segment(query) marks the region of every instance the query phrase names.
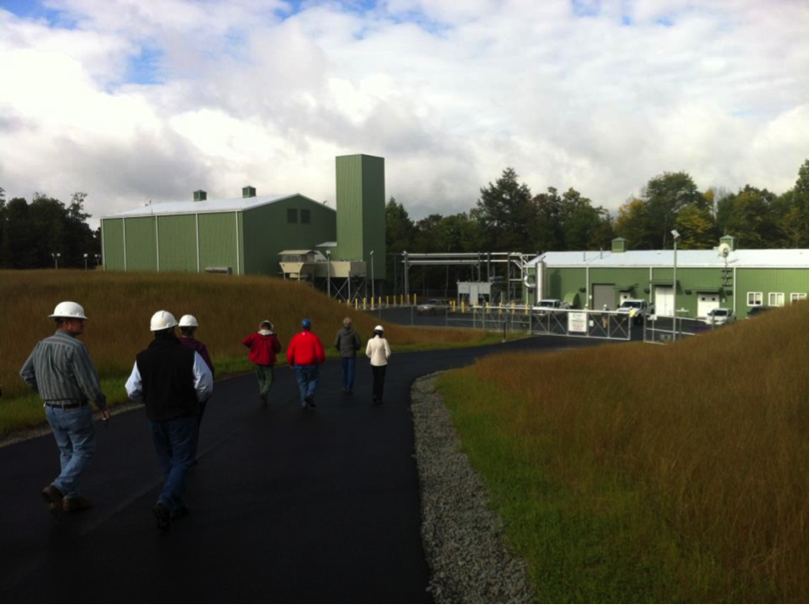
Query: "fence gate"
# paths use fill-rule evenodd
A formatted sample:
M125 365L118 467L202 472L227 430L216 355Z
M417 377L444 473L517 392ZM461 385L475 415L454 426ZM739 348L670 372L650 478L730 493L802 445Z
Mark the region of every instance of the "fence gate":
M541 311L533 311L531 317L531 334L540 334L588 338L598 338L616 340L630 340L632 332L632 320L625 314L620 314L614 311L580 310L545 310Z

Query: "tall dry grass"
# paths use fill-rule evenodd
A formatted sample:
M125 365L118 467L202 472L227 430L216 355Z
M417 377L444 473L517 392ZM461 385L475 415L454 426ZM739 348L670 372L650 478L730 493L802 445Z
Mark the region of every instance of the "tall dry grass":
M808 305L804 302L667 347L632 344L553 354L508 355L486 358L453 379L465 385L456 401L459 415L483 417L493 431L500 431L523 466L543 469L543 473L598 504L600 480L608 474L644 493L646 501L677 535L677 548L682 554L677 574L687 595L700 600L778 600L784 602L808 602ZM500 395L490 402L474 396L482 387L494 385Z
M194 314L201 324L196 336L206 344L216 364L234 367L234 360L244 361L247 352L240 341L257 328L262 319L271 319L284 347L299 329L302 317L312 318L314 332L320 336L328 348L346 315L352 316L356 327L364 338L369 337L378 321L362 313L355 312L305 285L268 278L186 274L125 273L59 270L55 271L0 271L0 380L4 393L0 416L7 414L9 401L29 396L28 388L17 374L36 342L54 333L54 322L47 317L59 301L72 300L82 304L89 318L83 338L100 373L116 384L131 370L135 354L147 346L152 338L148 321L155 310L168 309L179 319L182 314ZM386 327L387 336L395 347L465 344L473 344L483 338L482 333L465 330L414 329L392 325Z

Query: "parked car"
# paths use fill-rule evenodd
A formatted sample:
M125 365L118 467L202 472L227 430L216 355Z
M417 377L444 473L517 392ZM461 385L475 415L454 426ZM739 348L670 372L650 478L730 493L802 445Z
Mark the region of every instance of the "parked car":
M707 325L714 325L716 326L728 324L734 322L736 318L734 314L730 309L722 308L715 308L708 312L704 320Z
M746 318L749 319L756 317L770 310L772 307L760 306L755 306L750 309L747 314Z
M642 322L646 316L654 313L654 306L644 299L627 299L622 302L617 311L620 317L626 315L634 324L638 324Z
M556 310L568 309L568 305L559 299L541 299L537 304L532 307L532 311L539 312L540 316L552 313Z
M444 299L430 299L425 302L417 306L417 313L421 315L437 315L446 313L450 306L448 301Z

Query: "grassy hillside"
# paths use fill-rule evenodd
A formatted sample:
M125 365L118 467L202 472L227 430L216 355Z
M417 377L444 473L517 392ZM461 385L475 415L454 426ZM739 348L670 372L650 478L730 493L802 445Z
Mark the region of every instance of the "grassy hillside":
M516 549L529 559L540 602L734 602L808 602L808 304L801 303L666 347L634 344L561 353L494 356L445 377L441 382L467 453L484 476L498 510L507 519L509 538Z
M252 369L240 340L256 329L263 318L272 321L284 347L299 329L302 317L313 319L313 331L320 336L328 349L345 316L350 315L364 340L370 336L378 320L353 311L304 285L269 278L210 275L61 271L0 271L0 332L2 339L0 350L0 380L4 393L0 410L0 436L16 428L38 424L44 421L41 404L19 377L18 372L36 342L54 333L54 321L47 318L57 303L64 300L73 300L83 305L89 320L83 338L102 377L105 393L114 400L124 401L123 383L131 370L135 354L150 343L149 319L159 309L170 310L178 319L187 312L195 315L201 324L196 336L208 346L219 375ZM386 334L394 349L433 348L475 344L494 337L467 330L438 330L409 328L386 325Z

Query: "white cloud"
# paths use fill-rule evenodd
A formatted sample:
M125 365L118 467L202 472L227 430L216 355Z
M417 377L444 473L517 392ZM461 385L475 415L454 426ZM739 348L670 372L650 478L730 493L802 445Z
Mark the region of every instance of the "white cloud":
M0 155L0 182L9 197L39 190L67 201L74 190L88 191L88 209L97 216L152 200L187 199L196 188L205 188L211 197L233 197L249 182L265 193L301 192L317 199L334 200L334 155L362 152L386 157L387 194L396 196L414 216L465 211L474 205L480 189L512 165L535 192L572 187L612 210L664 170L690 172L700 187L722 186L732 190L749 183L779 192L791 187L808 152L808 6L791 0L719 0L695 3L684 0L619 0L584 2L388 0L367 11L346 11L338 1L306 2L295 15L286 2L159 0L48 0L63 17L54 23L20 18L0 9L0 146L16 151ZM135 72L141 81L126 81Z

